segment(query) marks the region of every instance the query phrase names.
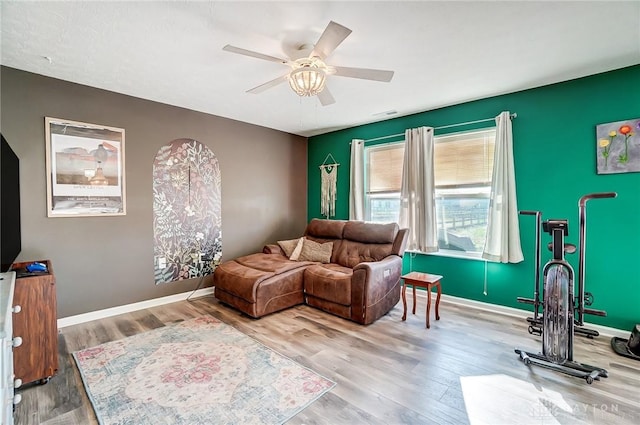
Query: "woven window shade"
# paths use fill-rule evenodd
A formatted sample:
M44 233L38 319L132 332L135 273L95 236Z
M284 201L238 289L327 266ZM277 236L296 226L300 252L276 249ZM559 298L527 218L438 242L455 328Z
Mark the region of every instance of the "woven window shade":
M436 143L434 149L435 166L434 175L437 187L446 187L451 188L460 187L481 186L491 184L495 138L495 130L491 130L447 136L436 137Z
M369 177L369 182L368 193L395 192L399 192L401 187L402 172L404 152L404 143L381 146L377 146L368 150L367 174Z
M434 150L434 174L436 187L443 188L469 187L491 185L495 139L495 129L443 136L436 136ZM368 193L400 192L404 152L404 143L387 145L379 145L367 149L368 155L367 161Z

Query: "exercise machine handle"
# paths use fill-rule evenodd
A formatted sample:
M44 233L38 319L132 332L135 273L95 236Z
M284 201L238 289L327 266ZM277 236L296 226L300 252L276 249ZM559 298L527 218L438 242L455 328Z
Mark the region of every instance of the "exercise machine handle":
M579 199L579 207L581 207L585 206L586 202L590 200L591 199L612 198L616 198L618 193L614 192L604 192L600 193L594 193L585 195Z
M578 278L578 294L577 317L577 322L581 325L583 324L584 316L587 310L584 307L585 303L584 296L585 263L586 233L586 202L592 199L613 198L617 197L617 192L602 192L600 193L594 193L585 195L580 198L578 203L579 219L579 255ZM602 314L594 313L598 315Z
M534 293L534 299L530 304L534 305L534 319L538 320L540 313L539 309L540 307L540 294L539 290L540 280L541 245L540 237L541 238L540 232L542 216L542 211L524 210L518 212L522 215L532 215L536 217L535 228L535 238L536 242L535 247L535 260ZM528 302L519 299L518 302Z

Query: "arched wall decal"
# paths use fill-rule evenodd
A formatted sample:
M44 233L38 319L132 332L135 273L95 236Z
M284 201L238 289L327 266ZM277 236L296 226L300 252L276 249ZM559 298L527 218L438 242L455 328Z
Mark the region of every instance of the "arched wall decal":
M155 158L153 166L153 190L154 270L156 284L206 276L213 273L222 255L221 214L221 176L217 158L209 148L196 140L188 139L177 139L160 148Z

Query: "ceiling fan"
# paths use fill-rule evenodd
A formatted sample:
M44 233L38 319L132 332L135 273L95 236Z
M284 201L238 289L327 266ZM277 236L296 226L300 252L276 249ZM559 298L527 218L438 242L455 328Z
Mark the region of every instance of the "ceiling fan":
M300 46L301 58L283 59L229 45L224 46L223 50L230 52L278 63L289 66L291 70L286 74L251 89L246 92L257 94L284 82L288 81L292 89L300 96L317 96L323 106L332 104L336 102L326 85L326 77L331 75L385 82L390 82L395 72L391 71L363 68L356 68L332 66L325 63L325 59L341 44L352 31L344 26L331 21L323 32L315 46L306 45Z

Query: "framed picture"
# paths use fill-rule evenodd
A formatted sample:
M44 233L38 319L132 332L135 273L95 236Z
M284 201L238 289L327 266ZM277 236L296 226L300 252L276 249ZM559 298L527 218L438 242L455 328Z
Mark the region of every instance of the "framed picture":
M125 129L46 117L45 122L46 143L47 217L74 217L126 215L125 181Z
M640 118L601 124L596 126L596 138L597 174L606 174L636 172L640 172Z

